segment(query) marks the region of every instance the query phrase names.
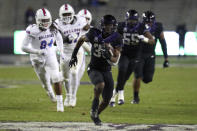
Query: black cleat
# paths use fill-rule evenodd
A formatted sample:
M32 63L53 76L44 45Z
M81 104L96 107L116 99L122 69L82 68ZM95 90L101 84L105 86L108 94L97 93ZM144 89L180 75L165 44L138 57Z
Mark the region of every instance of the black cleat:
M111 107L115 107L115 102L110 102L109 105Z
M139 104L140 100L139 98L135 98L130 102L133 104Z
M98 111L91 111L90 114L92 121L96 124L94 125L101 126L102 125L101 121L98 115Z

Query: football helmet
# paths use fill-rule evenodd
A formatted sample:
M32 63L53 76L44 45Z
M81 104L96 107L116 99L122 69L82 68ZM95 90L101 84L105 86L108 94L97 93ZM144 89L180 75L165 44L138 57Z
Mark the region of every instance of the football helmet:
M61 6L59 10L59 16L61 20L67 24L70 24L74 18L75 13L74 10L72 6L68 4L65 4Z
M52 22L52 18L50 12L45 8L41 8L43 9L38 9L35 16L36 22L36 23L38 26L39 27L43 29L47 29L51 26Z
M91 24L92 20L92 15L89 10L85 9L83 9L78 12L78 16L80 16L85 17L89 25Z
M133 26L137 25L137 24L139 20L139 15L137 11L135 10L131 10L127 11L125 18L127 23L129 26Z
M154 23L155 21L155 14L151 11L146 11L142 14L143 22L146 23Z
M110 34L116 31L117 27L117 22L115 17L111 15L106 15L102 17L101 21L101 25L102 31L103 31L108 34Z

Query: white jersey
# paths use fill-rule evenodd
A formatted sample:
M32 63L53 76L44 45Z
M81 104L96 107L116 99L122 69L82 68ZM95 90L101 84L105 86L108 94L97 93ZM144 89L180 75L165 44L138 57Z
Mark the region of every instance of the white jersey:
M45 31L41 31L37 25L35 24L32 25L28 26L26 30L26 34L25 38L23 42L23 49L25 49L27 53L31 53L30 54L31 61L33 59L43 59L43 57L51 56L52 55L56 55L56 51L54 45L55 41L57 45L60 50L63 46L63 41L60 33L57 31L55 32L54 30L53 32L48 29ZM46 56L42 56L37 53L40 50L46 50Z
M67 37L70 35L70 36L74 37L74 39L68 43L64 43L63 48L64 46L64 54L69 55L69 57L72 53L77 42L80 37L81 37L84 26L87 25L87 22L85 18L83 17L78 16L74 16L74 22L71 24L64 24L60 19L56 19L55 21L58 27L58 28L61 32L63 36L64 37L62 38Z

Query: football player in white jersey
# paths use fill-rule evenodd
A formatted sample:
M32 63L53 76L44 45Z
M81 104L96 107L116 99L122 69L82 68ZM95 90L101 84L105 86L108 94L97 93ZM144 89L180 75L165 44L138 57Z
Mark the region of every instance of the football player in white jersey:
M61 35L58 30L53 27L52 24L52 18L50 13L47 9L43 8L38 10L37 10L35 18L36 20L36 24L30 25L28 26L26 30L26 34L23 42L22 49L25 52L29 53L31 62L38 77L41 80L43 88L47 91L47 94L51 97L54 102L55 98L57 102L57 111L63 112L64 110L61 85L62 78L61 80L59 69L59 65L56 56L56 51L54 45L55 41L57 46L60 51L61 56L63 52L61 49L63 48L63 40ZM52 88L51 81L54 85L54 88L56 93L56 99L52 89Z
M62 73L64 81L64 85L66 89L66 98L64 102L64 106L70 106L74 107L76 104L76 91L78 87L79 83L79 79L78 74L80 68L78 67L77 66L70 69L69 66L69 61L71 58L72 53L76 43L77 42L79 37L81 36L83 31L87 31L89 28L89 26L85 18L75 15L75 14L74 10L71 5L67 4L65 4L61 6L59 10L59 16L60 18L55 20L55 22L63 37L63 52L67 55L63 57L65 58L60 60L60 61ZM84 58L80 59L79 60L80 65L82 65ZM83 49L80 50L83 51Z
M85 71L85 53L86 51L89 55L91 51L91 44L88 42L83 42L85 43L81 46L84 48L82 48L83 50L79 52L78 53L78 57L79 59L83 59L82 65L79 64L81 63L77 63L76 67L77 66L80 67L78 77L79 75L79 83L80 85L80 81ZM91 27L92 17L92 15L89 10L85 9L81 9L78 13L77 15L82 17L86 18L86 20L89 26ZM89 30L87 31L82 31L82 35L85 35ZM72 95L76 95L76 93L78 89L78 87L75 91L75 94Z

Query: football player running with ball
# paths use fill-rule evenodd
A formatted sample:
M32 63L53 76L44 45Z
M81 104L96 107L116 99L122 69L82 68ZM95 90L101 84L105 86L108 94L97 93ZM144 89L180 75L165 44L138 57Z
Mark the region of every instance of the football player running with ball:
M52 26L52 18L50 13L47 9L43 8L38 10L37 10L35 18L36 20L36 24L30 25L28 26L26 30L26 34L23 42L22 49L25 52L30 53L30 59L36 73L38 77L42 83L43 88L47 91L47 93L53 101L57 101L57 111L63 112L64 110L62 94L61 83L61 79L59 70L59 66L56 55L56 50L54 46L55 41L60 52L60 56L64 52L61 50L63 47L63 42L62 37L58 30ZM54 87L56 94L56 99L51 85L51 79L54 86Z
M105 15L101 20L101 27L102 29L100 30L96 28L91 28L89 32L85 35L81 37L80 38L72 54L72 57L69 64L71 67L75 65L76 64L78 59L77 54L78 50L79 50L81 45L85 42L89 42L92 44L91 53L91 58L90 62L88 66L88 74L91 81L94 85L94 98L92 102L92 106L90 114L92 119L96 126L97 125L101 125L101 121L99 117L100 114L108 105L112 96L114 83L111 71L111 66L117 64L119 60L120 56L120 52L122 47L122 38L120 34L116 32L117 24L115 17L111 15ZM99 102L100 95L102 95L102 99L103 98L101 102Z

